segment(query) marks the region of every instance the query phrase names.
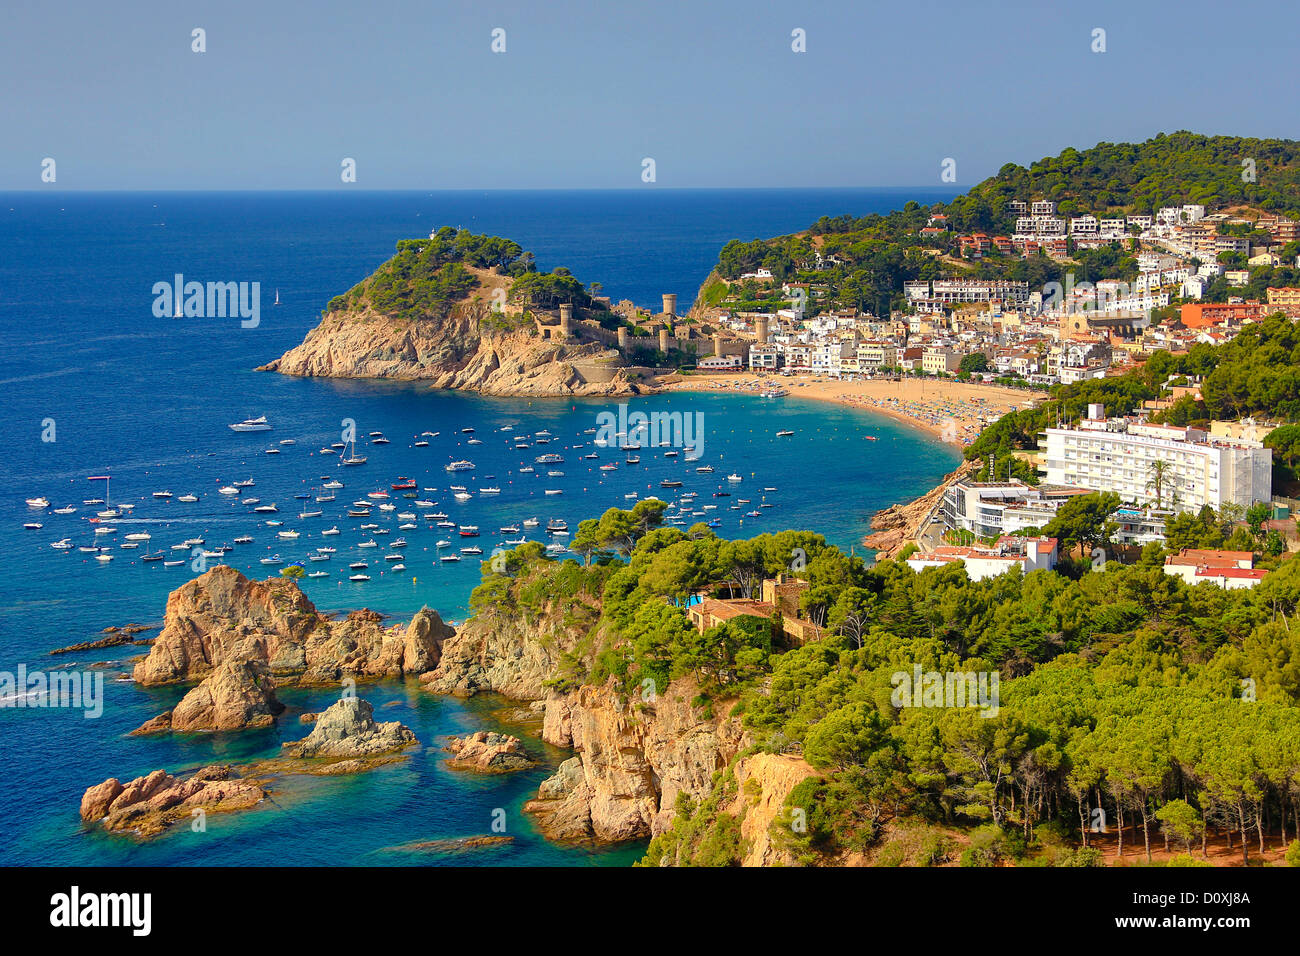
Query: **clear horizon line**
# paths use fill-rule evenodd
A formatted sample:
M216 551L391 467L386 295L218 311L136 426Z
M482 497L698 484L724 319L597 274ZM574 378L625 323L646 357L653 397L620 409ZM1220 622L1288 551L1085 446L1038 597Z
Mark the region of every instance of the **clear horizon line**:
M885 190L933 190L958 193L973 186L964 187L952 184L926 185L912 184L886 185L755 186L653 186L648 190L644 187L573 187L563 186L541 187L394 187L384 188L326 187L317 188L303 187L282 188L278 187L231 187L209 188L177 187L144 188L106 187L40 187L0 188L0 195L59 194L73 193L90 194L227 193L427 193L502 192L684 192L702 191L719 192Z

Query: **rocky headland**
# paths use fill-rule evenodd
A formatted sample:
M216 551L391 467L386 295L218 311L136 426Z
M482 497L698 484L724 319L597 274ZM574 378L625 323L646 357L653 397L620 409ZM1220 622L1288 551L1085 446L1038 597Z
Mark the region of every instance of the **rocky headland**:
M397 253L356 286L329 302L317 327L297 346L258 369L296 376L385 379L428 382L432 388L472 390L486 394L521 396L627 396L647 390L626 368L619 351L611 349L610 333L584 332L576 316L593 308L593 300L566 270L539 274L519 247L507 240L442 229L439 239L399 241ZM562 329L558 309L573 310Z
M456 631L426 608L405 624L384 625L382 616L363 609L336 620L320 614L292 580L252 581L233 569L218 566L171 593L162 632L135 670L136 681L148 685L199 680L174 708L138 731L240 730L267 726L282 709L274 689L287 685L336 683L345 677L378 679L417 676L427 692L467 696L490 691L519 702L507 711L539 720L542 741L573 751L525 807L550 839L598 844L650 839L671 832L682 795L697 803L711 796L724 776L746 782L744 798L734 806L746 839L745 864L761 865L792 861L768 839L768 830L792 788L816 772L797 758L760 752L727 699L701 705L698 688L688 679L675 680L659 695L625 697L611 681L596 685L566 678L576 660L588 667L600 642L599 597L557 599L525 614L513 601L485 606ZM160 771L125 786L112 779L86 791L82 819L153 836L196 806L223 811L255 806L276 774L352 774L407 758L419 741L399 722L377 723L371 704L346 694L314 719L307 737L283 745L283 755L234 770L203 771L184 781ZM450 740L452 767L499 774L534 765L517 737L483 731Z
M867 547L875 549L879 560L887 560L895 558L909 542L914 541L927 517L941 501L946 491L952 484L977 472L980 466L980 461L966 461L946 476L938 486L914 500L891 506L876 513L871 520L872 533L864 537L863 544Z
M542 740L555 746L576 751L540 787L537 797L524 806L548 837L556 841L608 844L653 838L671 830L679 794L700 801L712 792L718 774L730 771L759 787L760 798L737 807L750 848L744 862L750 866L792 861L771 845L766 832L792 788L815 771L800 759L749 751L754 742L731 711L736 701L713 701L711 709L696 706L698 690L689 680L678 680L652 699L625 698L609 684L569 687L559 677L572 656L588 654L590 631L574 622L571 602L558 601L527 615L495 608L482 609L444 643L440 666L420 679L430 691L466 696L490 691L533 704L543 715Z

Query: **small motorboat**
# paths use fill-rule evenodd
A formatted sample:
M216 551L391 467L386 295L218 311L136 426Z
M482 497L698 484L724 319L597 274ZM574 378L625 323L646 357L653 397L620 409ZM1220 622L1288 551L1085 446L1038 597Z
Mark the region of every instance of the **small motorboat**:
M27 506L33 508L48 508L50 503L44 496L25 499Z

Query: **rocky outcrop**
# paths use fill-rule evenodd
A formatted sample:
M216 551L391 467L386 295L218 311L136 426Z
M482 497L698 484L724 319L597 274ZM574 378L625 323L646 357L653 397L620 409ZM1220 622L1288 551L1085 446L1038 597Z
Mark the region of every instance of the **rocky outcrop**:
M369 758L397 752L418 743L414 733L399 722L376 723L373 718L373 706L367 701L354 697L345 697L336 702L320 714L310 734L301 741L283 743L284 754L298 758Z
M482 773L505 773L535 766L535 762L527 756L518 737L487 731L480 731L461 737L451 737L444 748L454 756L446 762L452 769L467 770Z
M538 797L525 805L548 837L558 840L610 843L651 837L669 829L680 792L700 800L710 792L714 773L730 763L749 742L738 720L727 716L733 702L714 701L712 717L691 703L699 691L690 681L677 681L656 698L626 700L610 687L583 686L565 693L552 686L568 664L566 658L587 638L587 646L599 646L599 636L570 625L574 607L554 605L519 613L482 609L443 645L440 666L421 680L433 692L468 695L487 690L542 706L542 737L547 743L577 751L539 788Z
M81 802L80 815L84 823L99 823L106 831L133 832L146 837L157 835L179 820L192 818L195 810L201 809L206 813L230 812L255 806L268 795L258 783L242 779L228 766L212 766L201 770L184 780L174 777L161 769L123 784L114 777L86 790Z
M150 645L150 640L136 640L135 635L154 628L144 625L129 625L123 628L113 626L105 628L103 632L106 636L96 640L80 642L67 646L54 649L49 652L51 656L126 645Z
M358 678L398 677L423 673L439 664L441 644L454 633L433 610L424 608L405 626L383 627L381 616L370 610L356 611L339 621L320 614L294 581L276 578L255 582L229 566L218 566L177 589L169 596L163 628L147 656L134 667L134 680L149 685L205 678L226 660L263 664L276 684L294 683L309 684L334 683L347 676Z
M471 390L494 395L538 396L602 395L623 396L641 391L621 370L608 381L587 380L580 365L609 351L599 343L558 343L543 338L531 330L481 335L479 323L484 314L477 299L457 306L448 319L439 322L397 319L374 312L329 312L301 344L259 369L297 376L351 378L378 378L429 382L433 388Z
M139 734L166 730L186 732L205 731L230 731L271 726L284 707L276 698L273 682L265 665L258 662L226 659L205 679L179 702L173 710L145 724L134 733Z
M608 843L647 838L665 831L671 824L677 797L682 792L698 799L710 792L715 772L724 769L748 742L738 720L727 716L707 716L690 703L698 691L687 681L678 681L654 700L625 702L609 687L584 686L573 694L548 696L543 736L547 742L578 751L539 790L538 798L525 806L526 811L535 813L544 832L556 839ZM731 703L715 702L716 713L726 715Z
M894 558L919 533L921 524L941 500L948 487L978 471L981 462L977 460L963 463L953 472L946 476L938 486L917 499L901 504L893 505L876 513L871 520L872 533L864 538L863 545L877 550L877 557L882 560Z
M735 768L739 791L729 811L740 820L740 835L746 850L742 866L796 865L796 860L791 853L776 846L771 839L771 829L791 791L804 780L818 773L802 759L781 755L759 752L739 760Z
M546 696L546 682L554 676L564 657L583 636L582 630L569 627L564 620L566 609L546 607L534 618L490 608L479 611L456 632L455 636L442 644L439 667L419 678L431 692L465 697L488 690L518 700L536 701Z

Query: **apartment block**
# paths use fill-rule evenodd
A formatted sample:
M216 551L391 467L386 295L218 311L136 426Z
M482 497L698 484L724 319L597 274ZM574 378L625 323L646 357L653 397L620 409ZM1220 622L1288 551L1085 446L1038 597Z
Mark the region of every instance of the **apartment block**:
M1119 494L1121 502L1142 505L1156 502L1154 483L1161 462L1161 505L1194 511L1207 504L1216 511L1228 502L1246 507L1271 500L1272 451L1257 441L1211 439L1205 431L1194 428L1147 424L1125 419L1106 419L1100 405L1093 405L1078 427L1047 428L1042 448L1045 453L1045 482Z

